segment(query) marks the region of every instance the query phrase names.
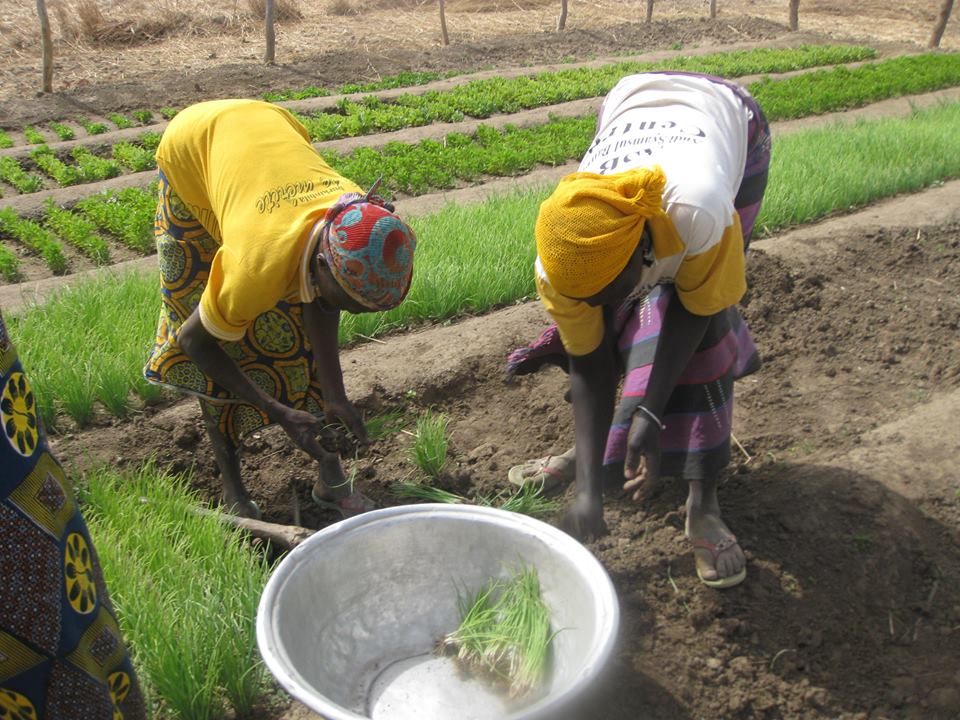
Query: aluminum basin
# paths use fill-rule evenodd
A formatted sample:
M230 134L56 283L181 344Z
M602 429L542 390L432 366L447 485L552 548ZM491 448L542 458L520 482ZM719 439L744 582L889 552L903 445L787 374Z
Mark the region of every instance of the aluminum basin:
M265 663L281 685L294 697L329 720L442 720L514 720L559 717L579 694L594 681L612 652L619 620L617 597L607 574L595 557L571 536L543 522L501 510L471 506L432 504L387 508L348 519L318 532L286 556L269 580L260 600L257 621L257 641ZM494 577L509 577L522 565L536 567L555 634L548 677L540 694L523 706L508 701L481 680L465 678L453 668L453 659L438 657L432 650L439 639L459 625L458 596L475 591Z

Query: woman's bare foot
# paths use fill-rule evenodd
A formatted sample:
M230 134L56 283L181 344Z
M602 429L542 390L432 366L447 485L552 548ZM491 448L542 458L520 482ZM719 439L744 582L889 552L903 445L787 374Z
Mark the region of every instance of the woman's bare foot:
M746 558L735 536L720 517L720 510L716 495L716 483L711 481L689 481L690 491L687 501L686 535L694 546L694 555L698 577L708 586L718 588L732 587L742 582L746 575Z
M240 517L245 518L259 520L262 516L262 512L258 505L246 494L239 496L228 493L225 488L222 498L222 505L224 512Z

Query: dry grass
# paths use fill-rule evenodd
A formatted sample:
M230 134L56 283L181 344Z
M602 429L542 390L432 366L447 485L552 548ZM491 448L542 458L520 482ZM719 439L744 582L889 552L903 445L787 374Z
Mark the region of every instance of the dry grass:
M302 20L304 15L297 0L275 0L274 5L275 20L279 22L296 22ZM246 0L251 16L261 18L265 17L265 10L266 0Z

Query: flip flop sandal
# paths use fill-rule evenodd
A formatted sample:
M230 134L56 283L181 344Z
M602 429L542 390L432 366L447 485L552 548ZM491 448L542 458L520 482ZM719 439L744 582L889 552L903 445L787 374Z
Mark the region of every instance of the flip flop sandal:
M540 485L543 492L551 490L566 482L566 480L560 471L550 468L549 464L553 456L548 456L541 458L527 461L519 465L511 467L508 472L508 478L509 482L521 488L527 485L533 484Z
M703 576L698 565L696 565L698 578L706 586L717 589L725 589L741 584L746 577L746 567L744 566L741 571L731 576L715 579L708 579ZM715 567L721 553L735 545L737 541L735 536L730 536L715 544L703 539L691 541L695 549L707 550L713 557Z
M321 508L337 512L345 519L375 509L375 503L358 491L338 500L329 500L321 498L312 488L311 493L311 499Z

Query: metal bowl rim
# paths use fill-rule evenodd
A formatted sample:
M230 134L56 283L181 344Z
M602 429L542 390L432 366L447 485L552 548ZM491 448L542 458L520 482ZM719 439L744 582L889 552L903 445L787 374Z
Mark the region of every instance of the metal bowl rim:
M280 562L271 575L261 595L256 620L257 643L262 657L273 676L294 698L329 720L370 720L367 716L357 714L309 690L298 673L292 671L276 635L272 614L267 609L272 607L284 584L313 548L335 536L348 534L359 528L406 516L474 516L493 524L525 529L550 542L573 561L585 578L599 605L598 632L602 634L603 641L586 661L586 666L592 673L583 673L562 691L521 709L522 716L510 715L527 719L544 718L559 705L579 694L609 658L613 650L619 625L619 607L615 590L608 574L600 562L585 546L563 531L535 518L495 508L437 503L428 503L383 508L342 520L318 531L294 549Z

